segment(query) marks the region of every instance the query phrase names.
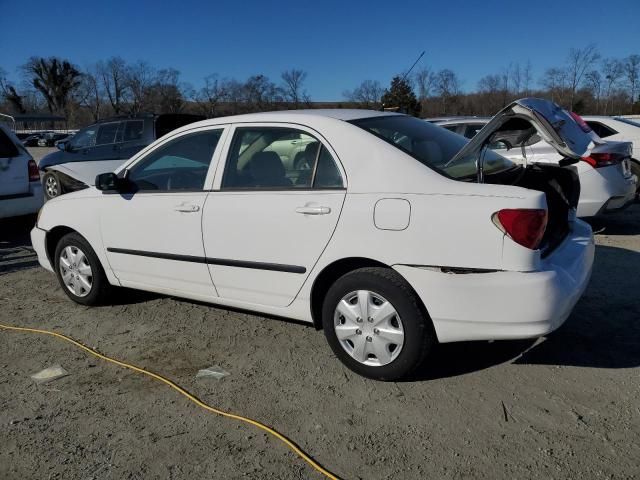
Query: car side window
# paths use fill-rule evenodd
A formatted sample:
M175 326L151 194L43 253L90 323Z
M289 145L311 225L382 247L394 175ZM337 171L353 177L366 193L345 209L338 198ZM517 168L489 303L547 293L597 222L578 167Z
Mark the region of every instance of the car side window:
M270 127L248 127L237 129L232 142L222 181L222 189L286 189L309 188L342 188L342 179L334 160L326 149L317 139L306 132L290 128Z
M74 135L71 141L71 148L75 150L94 146L96 141L96 134L98 130L98 126L94 125L80 131Z
M111 144L115 142L116 135L121 122L113 122L111 123L106 123L99 126L95 142L96 146L100 145Z
M603 124L598 122L590 121L585 121L600 138L605 138L614 135L618 132Z
M479 124L470 124L465 127L464 134L465 137L470 139L474 137L483 127L485 125Z
M128 142L138 140L143 137L144 125L144 120L129 120L123 123L125 127L120 129L121 134L118 135L122 137L119 141L124 142Z
M187 134L170 141L152 152L132 167L127 174L127 179L134 184L137 191L169 191L202 190L212 158L221 135L223 129L216 129Z

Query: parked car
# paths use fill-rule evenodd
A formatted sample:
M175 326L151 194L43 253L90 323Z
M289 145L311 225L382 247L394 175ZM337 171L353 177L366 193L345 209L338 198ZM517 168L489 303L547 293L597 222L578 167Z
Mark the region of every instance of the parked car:
M577 211L578 217L591 217L620 210L626 207L634 201L639 178L634 175L631 169L631 145L627 142L604 141L583 122L583 127L592 138L596 146L589 155L575 165L580 178L581 190ZM551 145L543 140L540 135L534 134L526 137L526 141L522 142L524 137L503 138L492 143L491 148L513 161L521 163L556 163L562 160L562 155ZM489 118L474 117L440 120L433 122L449 130L472 139L490 120ZM519 133L526 134L525 130Z
M134 116L107 119L82 129L67 141L59 140L56 145L59 150L46 155L39 163L40 170L44 172L43 177L46 198L50 199L65 193L84 188L92 184L97 174L113 171L132 156L159 138L176 128L205 118L199 115L181 114L165 114L161 115L143 114Z
M583 116L584 120L594 131L600 137L609 141L627 141L633 143L633 150L630 167L632 172L640 181L640 121L633 120L621 117L591 116ZM636 191L636 196L640 195L640 182L639 180Z
M26 147L34 147L39 146L39 142L42 137L42 134L38 133L37 134L33 134L26 137L22 140L22 144Z
M43 147L51 147L55 146L57 142L62 140L68 137L69 135L68 133L46 132L42 133L38 141L38 146Z
M574 217L580 188L574 164L589 154L594 142L562 108L545 100L524 99L507 106L471 141L431 124L407 115L361 110L316 110L260 113L208 120L183 127L158 140L111 173L99 174L94 186L46 203L30 236L42 267L55 273L65 294L78 304L93 305L108 301L113 286L129 287L305 321L323 329L333 352L352 370L368 377L390 380L406 376L420 364L436 342L525 338L542 336L561 326L588 284L594 255L594 242L590 226ZM535 129L563 155L563 162L521 165L483 147L489 137L522 129L524 123Z
M5 218L36 213L43 204L43 194L39 172L36 163L26 149L12 131L4 125L0 123L0 218Z

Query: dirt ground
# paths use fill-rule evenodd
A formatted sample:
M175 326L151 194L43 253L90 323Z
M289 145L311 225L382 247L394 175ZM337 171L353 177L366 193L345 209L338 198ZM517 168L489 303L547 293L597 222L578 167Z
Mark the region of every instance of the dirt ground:
M331 353L322 334L307 326L154 295L126 293L117 305L90 309L71 303L60 289L53 275L38 267L27 236L33 219L0 223L0 323L37 327L66 333L105 353L166 375L210 404L261 420L289 436L326 467L345 479L420 478L540 478L633 478L640 475L640 304L637 297L640 265L640 205L592 224L597 233L596 267L588 290L563 328L541 340L441 345L413 380L400 383L384 383L363 379L344 368ZM204 412L168 388L149 379L94 358L54 338L0 331L0 479L79 479L322 478L278 442L251 427ZM61 364L71 375L48 384L36 385L28 376L54 364ZM221 380L195 379L196 371L216 364L231 374Z

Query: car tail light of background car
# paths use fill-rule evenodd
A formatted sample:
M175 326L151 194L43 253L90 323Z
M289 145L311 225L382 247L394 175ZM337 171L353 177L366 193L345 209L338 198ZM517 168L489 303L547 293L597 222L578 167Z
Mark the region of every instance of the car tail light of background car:
M591 153L588 157L584 157L582 160L586 162L590 165L595 168L600 168L608 166L613 165L622 161L627 157L623 154L613 153L604 153Z
M39 181L40 181L40 176L38 167L35 161L33 160L29 160L28 164L28 168L29 180L30 182Z
M571 116L585 133L588 133L592 131L591 127L584 121L584 119L574 112L570 112Z
M517 243L527 248L534 250L538 248L545 232L547 221L547 211L543 209L503 209L493 214L492 219L495 225Z

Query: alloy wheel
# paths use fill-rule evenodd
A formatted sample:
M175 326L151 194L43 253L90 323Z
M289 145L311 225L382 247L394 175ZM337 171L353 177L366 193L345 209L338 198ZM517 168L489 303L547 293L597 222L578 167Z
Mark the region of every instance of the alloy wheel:
M75 246L69 245L62 250L59 259L59 267L61 276L64 284L69 291L74 295L78 297L84 297L90 293L93 283L93 273L88 259L82 250Z
M59 195L59 185L56 177L52 175L48 175L45 181L45 187L47 194L47 196L51 198L55 197Z

